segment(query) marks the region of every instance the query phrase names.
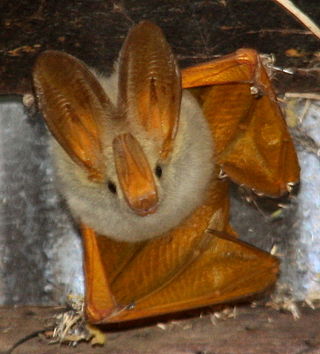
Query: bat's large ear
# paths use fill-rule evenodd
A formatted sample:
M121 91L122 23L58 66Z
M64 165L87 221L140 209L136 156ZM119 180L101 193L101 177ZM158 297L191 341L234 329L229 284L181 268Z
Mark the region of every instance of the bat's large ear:
M39 56L36 62L33 73L34 85L39 105L50 131L72 159L88 173L88 178L94 181L103 181L105 172L104 161L102 157L102 150L100 136L101 121L111 114L114 108L96 78L82 62L70 55L57 51L46 51Z
M165 159L170 151L177 132L180 108L181 96L181 84L180 73L176 62L170 47L165 38L160 28L148 21L143 21L131 29L122 48L120 56L119 81L119 104L124 110L128 119L136 120L145 130L148 134L158 140L160 144L160 158Z

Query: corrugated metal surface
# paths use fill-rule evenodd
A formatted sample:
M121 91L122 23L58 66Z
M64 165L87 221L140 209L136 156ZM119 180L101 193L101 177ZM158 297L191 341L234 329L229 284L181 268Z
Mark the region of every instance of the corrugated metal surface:
M81 244L68 213L58 195L53 180L53 173L48 152L48 137L41 119L27 117L19 100L3 99L0 105L0 191L0 287L1 291L0 300L2 304L50 304L63 302L64 294L70 291L82 292L82 282L81 251Z

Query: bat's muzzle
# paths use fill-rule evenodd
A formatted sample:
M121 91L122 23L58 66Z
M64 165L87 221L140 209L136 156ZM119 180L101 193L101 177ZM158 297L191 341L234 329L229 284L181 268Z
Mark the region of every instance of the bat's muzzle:
M156 211L158 203L158 198L157 187L155 183L153 174L147 159L138 141L130 133L126 133L117 136L113 141L113 147L115 164L118 177L123 194L130 208L138 215L143 216L154 213Z

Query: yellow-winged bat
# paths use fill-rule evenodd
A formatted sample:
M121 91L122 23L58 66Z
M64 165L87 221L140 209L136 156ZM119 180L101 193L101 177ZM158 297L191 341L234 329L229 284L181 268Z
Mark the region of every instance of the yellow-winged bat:
M234 53L210 62L179 70L176 60L161 30L149 21L143 21L131 29L123 45L113 74L108 78L102 76L71 55L56 51L46 51L37 58L33 73L34 85L38 103L48 127L54 138L52 142L59 184L72 213L81 226L84 250L84 267L86 284L85 309L88 320L97 323L121 322L236 300L262 292L276 281L278 270L278 259L239 240L229 224L228 180L219 178L222 170L233 181L270 196L280 196L299 180L299 168L295 150L266 71L257 53L249 49L241 49Z

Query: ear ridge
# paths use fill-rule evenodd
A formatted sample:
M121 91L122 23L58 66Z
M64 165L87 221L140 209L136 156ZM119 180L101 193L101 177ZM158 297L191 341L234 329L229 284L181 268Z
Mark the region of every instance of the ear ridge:
M119 96L118 101L119 105L124 111L128 120L132 119L139 123L142 127L149 135L158 139L162 148L160 152L162 158L166 158L171 149L177 130L179 117L181 98L181 81L179 69L170 47L165 38L163 33L159 27L148 21L143 21L131 29L122 48L120 55L119 78Z
M101 135L101 121L114 113L114 108L112 104L98 81L85 64L72 56L62 52L56 51L46 51L40 55L35 65L33 72L34 87L38 98L38 101L49 129L60 144L73 160L87 171L90 179L100 181L104 180L105 168L102 156Z

